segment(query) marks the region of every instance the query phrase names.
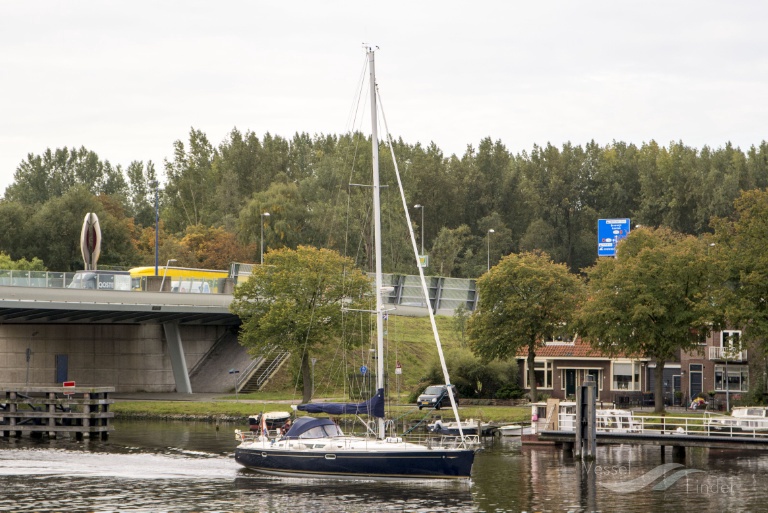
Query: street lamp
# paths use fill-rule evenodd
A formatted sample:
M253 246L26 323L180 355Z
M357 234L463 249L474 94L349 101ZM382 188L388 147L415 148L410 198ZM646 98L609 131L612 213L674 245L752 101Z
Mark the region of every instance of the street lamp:
M269 217L271 213L267 212L265 212L261 214L261 231L260 254L260 264L264 265L263 264L264 241L263 235L264 225L264 217Z
M240 371L233 368L228 371L229 373L230 374L234 376L235 386L236 403L238 400L238 378L237 373L238 375Z
M155 252L155 276L158 276L158 265L159 237L158 233L159 221L159 198L158 185L159 185L157 180L152 180L154 181L149 182L150 187L153 187L155 191Z
M424 253L424 205L418 204L417 204L413 207L421 210L421 254L423 257Z
M487 256L488 254L487 261L487 270L491 269L490 268L490 234L495 233L495 229L489 229L487 233L488 233L487 238L487 245L488 249Z
M175 259L169 259L165 267L164 272L163 278L161 281L160 290L162 293L163 289L164 283L167 273L168 267L171 262L177 262L177 260Z
M315 365L317 361L317 359L312 357L311 362L311 366L312 374L311 372L312 386L312 396L314 399L315 387Z

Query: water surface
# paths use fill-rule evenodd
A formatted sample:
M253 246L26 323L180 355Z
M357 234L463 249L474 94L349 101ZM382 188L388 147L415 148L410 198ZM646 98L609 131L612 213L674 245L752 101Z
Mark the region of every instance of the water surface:
M749 452L698 449L689 452L685 462L674 462L669 448L662 463L659 447L637 446L600 446L596 462L583 463L555 448L521 446L518 438L488 439L476 459L471 482L348 482L270 478L243 469L233 460L235 425L216 426L211 423L120 421L108 441L38 440L27 438L0 438L0 511L332 511L337 512L422 511L466 512L471 511L602 511L606 512L687 511L768 511L768 454Z

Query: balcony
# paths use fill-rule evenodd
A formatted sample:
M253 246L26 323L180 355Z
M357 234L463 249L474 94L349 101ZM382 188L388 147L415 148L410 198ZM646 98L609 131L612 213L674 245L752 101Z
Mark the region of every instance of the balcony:
M725 347L709 347L709 360L720 360L734 362L742 362L747 361L747 350L737 351L733 348Z

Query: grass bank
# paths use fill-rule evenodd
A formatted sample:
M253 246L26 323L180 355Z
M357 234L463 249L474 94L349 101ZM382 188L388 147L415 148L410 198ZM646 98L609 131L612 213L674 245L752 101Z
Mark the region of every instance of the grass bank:
M247 422L248 416L264 411L291 411L290 405L284 402L240 400L214 400L210 401L117 401L110 407L118 419L145 419L190 420L218 422ZM470 418L487 422L503 423L524 422L530 421L530 408L525 406L469 406L460 406L459 410L462 420ZM408 421L426 418L430 419L437 415L447 418L453 418L450 408L435 411L419 410L413 405L397 405L389 407L389 417Z

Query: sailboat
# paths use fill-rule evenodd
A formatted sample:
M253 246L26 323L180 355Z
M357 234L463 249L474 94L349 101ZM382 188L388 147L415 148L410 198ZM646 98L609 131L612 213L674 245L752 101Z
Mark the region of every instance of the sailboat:
M421 444L408 441L398 436L386 436L384 417L384 358L377 357L377 393L368 400L360 403L317 403L298 405L297 410L314 413L370 415L377 419L375 436L346 436L331 418L298 417L286 433L278 438L248 436L236 431L236 437L242 442L235 448L235 460L243 466L264 474L286 477L313 478L398 480L407 479L469 479L475 455L473 441L459 429L459 436ZM384 311L381 253L381 221L377 118L377 93L374 62L374 50L368 46L367 53L370 79L372 138L373 187L376 307L377 354L383 355ZM450 382L432 308L427 307L446 383ZM423 269L418 266L425 297L429 297ZM455 397L449 392L450 402L458 422L459 418ZM411 241L415 257L419 255L412 228ZM406 218L408 213L400 179L397 172Z

